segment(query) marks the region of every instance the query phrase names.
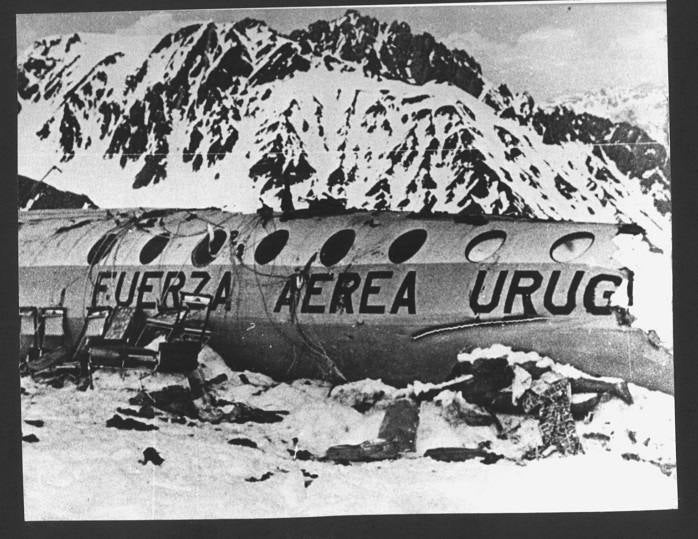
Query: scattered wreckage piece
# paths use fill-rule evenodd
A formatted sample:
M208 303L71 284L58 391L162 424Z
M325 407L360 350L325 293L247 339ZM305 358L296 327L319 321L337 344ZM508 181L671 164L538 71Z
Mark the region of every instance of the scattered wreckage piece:
M399 399L390 404L386 410L385 414L379 429L378 438L395 443L399 452L415 452L417 430L419 423L419 404L416 403L409 399Z
M366 441L359 444L346 444L331 446L326 452L324 460L333 461L338 463L361 462L396 459L404 453L415 451L417 429L419 422L419 404L411 400L403 398L395 401L388 406L378 432L378 439Z
M208 401L202 401L202 406L198 406L194 401L198 398L197 393L193 392L191 388L177 385L164 387L160 390L147 392L141 391L129 399L129 404L141 406L151 405L167 413L183 418L196 419L213 424L218 424L223 422L236 423L254 422L259 423L273 423L282 421L289 412L284 410L264 410L241 403L231 403L230 411L225 411Z
M573 455L584 451L576 431L576 426L571 411L571 391L569 379L559 377L548 377L551 373L544 373L521 398L523 410L528 414L536 413L544 445L536 450L541 453L553 445L560 453Z
M294 448L294 449L287 449L288 454L292 456L294 461L295 460L307 461L314 460L319 460L317 457L307 450Z
M143 459L138 461L140 464L145 465L149 462L155 465L160 466L165 460L158 452L155 448L151 447L147 447L143 452Z
M354 462L368 462L382 460L390 460L397 459L400 454L399 446L396 442L378 439L374 441L366 441L359 444L345 444L332 446L327 450L323 460L332 461L336 463L343 464Z
M234 403L231 410L226 412L218 408L208 408L199 409L199 419L214 424L218 424L222 422L236 423L240 424L249 422L262 423L272 423L281 422L289 412L284 410L265 410L250 406L243 403Z
M449 390L444 390L434 398L434 402L442 408L442 413L449 423L456 425L462 423L472 426L494 426L501 432L501 424L494 413L481 406L468 402L464 397L462 393Z
M633 405L633 399L628 387L627 382L623 380L619 380L613 383L602 380L597 380L589 378L581 378L569 377L572 393L608 393L619 398L628 405Z
M247 438L235 438L228 440L227 444L251 448L254 449L258 449L257 443Z
M148 424L129 418L124 418L115 413L111 418L107 420L106 425L107 427L116 428L122 430L150 431L160 429L155 425Z
M379 402L390 402L400 394L395 387L385 384L381 380L365 379L360 381L349 382L339 385L333 387L330 393L331 398L342 405L349 406L362 413L374 408Z
M259 478L252 476L245 479L246 482L261 482L266 480L270 478L274 475L273 472L266 472L259 477Z
M635 453L626 452L621 455L622 458L627 461L646 462L650 463L658 467L663 474L667 476L670 476L676 468L676 465L672 463L666 463L651 459L644 459Z
M585 400L578 402L572 401L570 405L570 411L574 420L579 421L584 419L590 415L596 408L601 401L604 393L598 393Z
M155 416L155 412L151 406L146 404L142 406L137 410L134 410L129 408L117 407L117 413L124 415L143 418L146 419L153 419Z
M626 384L623 380L610 381L580 376L563 376L541 362L510 363L507 356L495 356L460 362L452 370L452 379L438 384L416 382L403 389L384 389L377 380L369 384L350 383L346 389L336 385L331 394L350 405L380 402L383 396L391 394L377 440L351 445L342 445L329 448L324 458L338 462L363 462L399 457L403 452L414 451L420 403L430 401L441 407L441 414L451 423L465 423L472 426L493 426L501 436L506 436L497 414L533 416L538 422L542 444L531 449L527 458L544 456L556 451L564 455L573 455L583 450L576 428L575 420L585 419L603 399L618 398L629 405L634 401ZM441 452L435 451L436 458L457 460L476 457L476 450L454 450L452 457L449 448ZM572 402L572 393L591 395L582 401Z
M484 464L492 464L497 462L505 456L481 448L453 447L440 447L438 448L432 448L425 451L424 456L436 460L446 462L463 462L467 460L481 458L480 462Z
M155 407L171 414L195 419L199 419L199 411L193 401L191 393L189 389L182 386L175 385L168 386L160 390L140 393L144 398L138 400L138 396L129 400L130 404L151 403Z

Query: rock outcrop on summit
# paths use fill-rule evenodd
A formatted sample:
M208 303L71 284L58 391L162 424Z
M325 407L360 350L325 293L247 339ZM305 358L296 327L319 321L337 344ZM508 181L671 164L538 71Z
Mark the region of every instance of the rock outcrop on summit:
M45 183L39 182L30 178L18 174L18 206L20 210L64 209L95 209L96 205L86 196L59 190Z
M253 211L261 202L286 213L328 196L352 207L423 212L484 213L585 221L635 222L644 228L655 247L670 248L670 182L667 149L637 126L561 106L542 108L527 94L514 94L504 85L494 85L483 76L481 66L466 51L449 49L428 33L415 34L406 23L387 23L350 11L334 21L319 21L284 36L259 20L188 25L157 40L80 33L39 39L18 61L19 172L37 178L55 164L64 172L51 180L56 187L85 193L100 206L224 206L232 210Z

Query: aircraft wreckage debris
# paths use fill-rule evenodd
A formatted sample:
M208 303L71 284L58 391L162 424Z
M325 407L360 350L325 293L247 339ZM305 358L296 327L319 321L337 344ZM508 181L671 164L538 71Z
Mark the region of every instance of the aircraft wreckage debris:
M247 438L235 438L228 441L227 443L231 445L235 445L255 449L259 448L258 447L257 443Z
M378 437L383 440L394 442L399 452L415 451L415 445L417 430L419 423L419 405L409 399L400 399L389 405L386 411L378 433Z
M115 413L106 423L106 426L123 430L150 431L159 429L157 426L140 422L131 418L124 418Z
M182 424L186 423L185 417L192 419L196 419L213 424L218 424L223 422L236 423L254 422L259 423L273 423L282 421L289 411L279 410L264 410L241 403L230 403L232 409L226 412L212 404L198 407L194 402L195 394L190 389L182 386L172 385L159 390L149 392L141 391L129 400L129 404L145 406L149 404L161 410L174 415L169 421L179 420ZM194 387L201 389L200 384Z
M439 384L415 383L390 395L376 383L367 385L368 394L349 397L350 393L339 385L333 389L334 398L345 401L350 405L359 404L362 412L368 411L367 402L375 406L384 396L389 402L376 440L368 440L360 444L346 444L329 447L323 459L340 463L363 462L398 458L404 452L414 452L419 415L419 404L426 401L433 401L441 407L444 418L453 423L463 422L472 426L494 426L499 433L504 433L496 414L520 415L534 417L538 421L542 444L531 449L524 458L538 458L557 452L563 455L573 455L583 451L574 422L588 416L603 399L618 398L628 405L634 403L626 383L620 380L614 382L582 377L565 377L552 370L551 366L538 365L534 362L510 364L506 357L483 358L458 363L452 372L453 379ZM485 451L480 447L476 449L468 448L432 448L424 455L438 460L459 461L481 457L485 463L494 463L503 456ZM576 404L570 400L573 393L595 393L589 398ZM516 369L527 376L517 378Z
M486 464L494 464L505 456L496 453L487 451L481 448L451 447L442 447L440 448L433 448L426 451L423 456L437 460L447 462L463 462L467 460L479 458L481 463Z

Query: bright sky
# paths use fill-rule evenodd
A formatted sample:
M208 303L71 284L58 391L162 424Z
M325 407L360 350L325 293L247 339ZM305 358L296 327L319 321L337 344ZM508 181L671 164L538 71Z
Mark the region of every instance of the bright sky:
M667 88L666 4L662 2L624 2L596 4L576 3L538 4L480 5L357 7L358 11L386 22L396 20L408 22L414 33L428 32L449 46L465 49L482 65L485 76L495 83L506 82L515 91L528 90L538 101L563 94L573 94L605 87L631 87L648 84ZM22 51L36 39L46 35L86 31L122 34L126 43L130 34L164 34L195 20L234 21L249 17L263 20L280 32L286 33L320 19L331 19L342 15L347 7L335 8L242 9L39 14L17 16L17 48Z

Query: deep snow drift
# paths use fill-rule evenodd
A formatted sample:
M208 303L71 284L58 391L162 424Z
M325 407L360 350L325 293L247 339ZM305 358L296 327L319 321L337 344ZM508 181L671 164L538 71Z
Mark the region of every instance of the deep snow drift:
M71 383L59 389L39 384L26 377L21 380L23 436L34 435L39 441L23 443L25 519L133 519L269 517L358 514L468 512L585 511L673 508L677 506L674 433L674 398L630 384L634 404L628 405L617 399L603 400L589 417L575 423L585 454L565 457L555 454L538 461L521 460L522 453L541 442L535 418L499 415L505 430L499 437L493 426L474 427L455 421L449 410L449 391L421 405L416 452L397 460L345 465L306 459L311 455L322 455L333 444L354 443L375 439L388 402L408 390L394 388L370 379L333 389L325 383L306 379L281 384L261 374L231 372L214 353L205 348L200 358L207 381L223 373L228 379L211 386L216 399L240 402L262 409L290 412L276 423L214 424L157 411L152 419L135 418L142 423L157 426L157 430L139 431L108 428L105 423L141 389L151 392L173 384L188 387L185 376L99 370L94 376L94 390L77 391ZM446 446L474 447L483 444L506 457L494 464L483 464L477 459L459 463L439 462L422 456L427 449ZM501 345L459 356L460 361L505 355L511 363L533 360L569 377L579 372L534 354L514 352ZM144 450L150 447L165 461L158 465L144 461ZM363 401L364 414L352 407Z

